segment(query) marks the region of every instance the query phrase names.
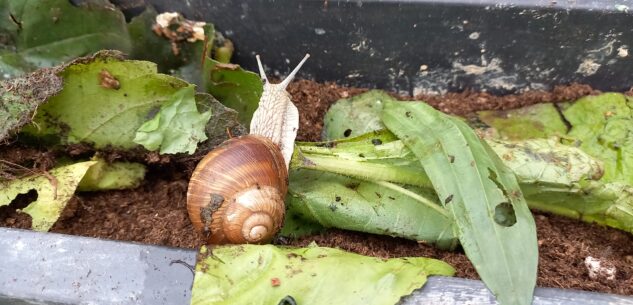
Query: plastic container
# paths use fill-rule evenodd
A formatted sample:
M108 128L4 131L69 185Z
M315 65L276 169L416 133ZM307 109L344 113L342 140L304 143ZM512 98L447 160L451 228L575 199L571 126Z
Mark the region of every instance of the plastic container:
M571 1L340 1L260 0L256 1L206 0L171 1L167 0L112 0L130 15L141 12L144 5L151 3L160 11L179 11L189 18L210 21L236 44L235 61L252 71L256 69L254 54L261 55L270 74L285 75L306 52L313 55L301 71L301 77L353 86L377 88L409 94L439 93L469 89L505 93L529 89L548 89L557 84L581 82L602 90L627 90L633 82L633 50L628 54L633 44L633 13L629 13L628 2L579 0ZM196 255L195 251L47 233L0 228L0 304L188 304ZM481 282L456 278L431 277L425 287L402 300L400 304L495 304L494 298ZM633 304L632 297L537 287L533 304Z

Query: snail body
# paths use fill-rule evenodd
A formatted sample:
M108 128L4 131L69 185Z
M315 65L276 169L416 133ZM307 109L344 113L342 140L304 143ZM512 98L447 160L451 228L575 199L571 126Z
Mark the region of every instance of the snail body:
M264 92L251 122L250 135L229 139L205 156L196 167L190 180L187 195L187 210L192 223L195 228L208 234L208 242L212 244L239 243L264 243L270 241L282 226L285 210L284 201L288 186L288 168L298 127L298 112L285 89L309 55L306 56L287 78L280 84L269 84L258 56L257 57L260 73L264 82Z

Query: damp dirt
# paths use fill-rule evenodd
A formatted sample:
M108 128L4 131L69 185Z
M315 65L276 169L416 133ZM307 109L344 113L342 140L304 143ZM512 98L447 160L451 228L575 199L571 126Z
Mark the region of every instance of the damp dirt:
M170 162L148 162L148 172L144 183L136 189L78 194L72 199L51 232L185 248L196 248L204 243L203 236L195 232L188 218L185 205L187 184L193 165ZM568 288L628 295L633 295L633 235L609 228L536 212L535 216L540 254L537 284L542 287ZM321 246L336 247L361 254L384 258L412 256L426 256L444 260L454 266L459 277L478 279L473 266L461 251L449 252L439 250L425 244L397 238L338 230L331 230L321 234L288 241L289 245L304 246L314 241ZM418 96L414 98L424 100L438 109L451 114L464 115L481 110L517 108L537 103L569 101L587 95L599 93L588 86L574 84L567 86L559 86L550 91L532 91L514 95L499 96L478 92L449 93L443 96ZM341 87L333 83L319 83L300 79L290 85L288 90L300 112L299 141L315 141L320 139L323 117L329 106L339 99L359 94L368 90ZM58 153L14 144L0 147L1 172L15 177L52 168L56 158L66 155L80 155L85 152L80 149L78 154L72 148ZM30 226L30 217L15 210L33 200L33 194L27 194L8 207L0 207L0 226L26 228ZM588 257L599 260L604 266L613 267L616 271L613 280L603 276L591 277L585 262ZM411 97L394 96L401 99L411 99Z

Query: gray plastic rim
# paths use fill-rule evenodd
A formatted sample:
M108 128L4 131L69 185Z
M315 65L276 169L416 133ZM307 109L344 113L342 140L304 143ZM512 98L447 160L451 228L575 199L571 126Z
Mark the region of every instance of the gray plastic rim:
M146 304L150 305L171 304L189 304L197 251L193 250L163 247L51 233L44 233L18 229L0 228L0 259L0 304ZM400 301L399 305L450 304L496 304L495 299L480 281L445 277L430 277L426 285ZM633 297L581 291L537 287L533 304L543 305L588 304L633 304Z

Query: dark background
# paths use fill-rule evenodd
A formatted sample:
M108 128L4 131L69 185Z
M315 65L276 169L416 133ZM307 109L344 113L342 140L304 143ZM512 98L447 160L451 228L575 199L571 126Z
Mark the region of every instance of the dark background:
M208 21L234 41L236 47L235 62L256 71L255 54L261 54L268 73L283 76L308 52L313 55L302 70L301 77L322 81L334 81L345 85L380 88L405 93L459 91L471 89L505 93L526 89L549 89L552 85L580 82L589 84L600 90L627 90L632 86L633 50L627 55L629 48L633 47L633 12L628 13L628 7L612 1L559 0L555 1L360 1L257 0L247 1L223 0L189 0L185 1L157 0L117 0L131 11L136 7L149 3L160 11L180 11L188 18Z

